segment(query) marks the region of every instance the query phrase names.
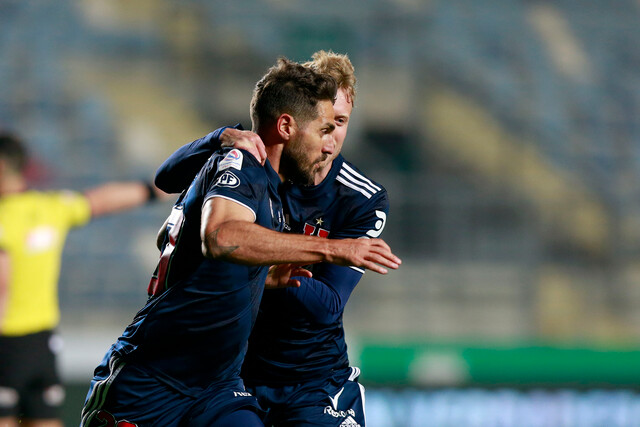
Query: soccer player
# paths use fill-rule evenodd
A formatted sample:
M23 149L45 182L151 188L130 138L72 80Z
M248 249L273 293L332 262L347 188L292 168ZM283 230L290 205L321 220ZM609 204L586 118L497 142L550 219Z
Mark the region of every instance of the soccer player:
M330 240L309 236L279 233L285 223L278 191L283 179L293 176L313 177L335 151L333 101L337 91L334 79L281 58L256 85L251 105L252 127L265 143L268 160L263 167L249 152L228 148L211 156L178 200L166 224L160 261L149 287L151 298L107 354L95 372L82 415L82 425L134 425L261 426L261 410L255 398L246 391L239 375L251 329L255 320L265 284L278 287L291 283L291 274L308 277L292 265L268 270L272 264L331 262L342 265L352 265L383 273L389 268L397 268L400 261L381 239L364 240L360 239Z
M342 319L347 300L364 272L359 268L322 263L312 266L313 278L299 277L302 286L267 291L264 296L243 368L242 376L248 389L255 394L262 406L269 411L266 425L283 426L330 426L365 425L364 406L364 389L357 381L360 369L349 366ZM304 65L334 78L339 86L334 107L336 151L312 177L294 177L295 183L287 182L282 189L286 226L290 232L334 239L378 237L383 231L389 208L386 190L366 176L339 154L345 138L356 95L354 68L347 56L321 51L314 53L312 61ZM156 174L156 185L168 192L178 192L185 182L220 143L250 148L256 157L261 158L262 144L257 134L232 128L221 128L204 138L182 147L163 164Z
M59 411L64 399L64 392L55 366L56 330L60 316L57 298L57 286L64 241L70 228L83 226L92 218L136 207L156 198L159 193L149 182L113 182L88 190L84 194L73 191L38 191L30 189L24 172L28 159L26 147L18 137L9 133L0 133L0 426L61 426Z

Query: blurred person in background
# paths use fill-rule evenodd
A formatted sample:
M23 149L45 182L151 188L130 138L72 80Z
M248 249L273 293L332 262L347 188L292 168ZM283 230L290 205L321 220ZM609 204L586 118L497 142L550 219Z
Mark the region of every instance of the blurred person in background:
M349 366L343 323L343 313L349 297L364 273L360 268L321 263L312 266L313 278L300 277L301 286L266 291L243 367L242 376L248 389L257 397L262 407L268 410L267 425L282 426L320 426L365 425L364 388L358 382L359 368ZM285 183L282 190L287 231L333 239L379 237L384 229L389 207L386 189L370 179L340 155L356 95L354 68L347 55L318 51L305 66L332 77L339 85L334 110L336 150L309 180L298 176ZM240 130L237 126L220 128L203 138L181 147L160 167L156 175L156 186L168 192L180 192L212 153L222 145L248 149L259 159L263 158L263 144L254 132Z
M59 413L65 394L56 369L56 353L61 345L60 338L54 334L60 318L57 290L61 259L65 240L70 228L84 226L93 218L134 208L156 199L161 193L148 182L112 182L90 189L83 193L68 190L42 191L30 189L25 174L28 158L26 146L18 137L3 131L0 135L0 426L60 426Z
M400 261L381 239L326 240L313 236L281 233L285 221L278 192L283 180L294 178L312 182L316 174L334 154L336 147L333 103L338 89L333 78L282 58L256 85L251 104L252 127L264 142L268 159L262 164L247 152L236 148L227 148L212 154L179 199L158 238L162 240L160 262L149 286L150 300L107 353L95 373L83 410L82 425L133 425L262 426L262 411L255 397L248 393L239 374L265 286L280 287L295 285L312 274L290 263L308 264L329 262L386 273L385 267L397 268Z

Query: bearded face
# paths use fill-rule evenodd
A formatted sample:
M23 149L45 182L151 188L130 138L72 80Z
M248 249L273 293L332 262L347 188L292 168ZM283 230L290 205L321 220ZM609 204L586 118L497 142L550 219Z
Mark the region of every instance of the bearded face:
M313 185L315 176L325 166L336 149L336 143L333 133L335 128L333 107L330 101L323 101L318 103L318 116L314 120L298 125L290 140L284 147L280 163L280 170L286 178L300 185Z

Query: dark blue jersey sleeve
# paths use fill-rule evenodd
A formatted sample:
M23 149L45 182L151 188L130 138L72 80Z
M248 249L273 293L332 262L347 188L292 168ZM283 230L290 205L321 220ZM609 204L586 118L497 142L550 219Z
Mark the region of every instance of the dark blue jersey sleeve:
M264 169L250 153L240 149L226 149L222 151L221 160L217 163L217 167L211 179L207 180L208 184L204 198L203 203L214 196L232 200L250 209L256 216L262 195L267 191L268 181Z
M180 193L189 186L193 179L211 155L221 147L219 138L223 131L230 126L225 126L214 131L203 137L181 147L162 163L156 172L155 179L155 185L164 192L171 193ZM242 128L239 124L235 128Z
M283 297L289 299L292 304L300 305L304 309L316 323L329 324L335 321L341 315L352 292L362 276L361 272L350 268L326 263L314 266L314 278L297 277L301 283L300 288L286 288Z
M332 230L331 237L335 239L354 238L361 238L363 237L376 238L380 237L384 229L389 211L389 204L387 192L383 189L377 193L366 202L362 204L354 205L353 211L349 215L349 221L337 230Z

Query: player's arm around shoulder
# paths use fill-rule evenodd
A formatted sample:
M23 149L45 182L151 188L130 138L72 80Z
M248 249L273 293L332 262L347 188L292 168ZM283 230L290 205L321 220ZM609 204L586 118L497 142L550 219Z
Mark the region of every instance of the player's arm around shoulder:
M361 267L383 274L387 274L387 268L397 269L402 261L393 254L389 246L382 239L347 239L341 240L323 239L318 237L280 233L253 223L253 212L239 204L223 198L213 198L206 201L203 207L201 234L204 256L249 265L268 265L292 263L303 264L310 264L324 261L340 265Z
M251 264L250 260L243 256L243 250L238 251L244 244L247 237L262 227L254 223L256 214L250 209L234 201L221 197L214 197L207 200L203 205L201 227L202 253L206 257Z
M254 183L247 185L244 179L238 179L233 186L215 181L213 188L218 187L203 204L201 224L202 253L207 257L248 265L298 264L303 265L327 261L339 265L363 267L382 274L387 274L386 268L396 269L402 261L392 253L388 245L380 239L356 239L334 240L302 235L281 233L264 227L255 223L255 211L248 207L253 204L253 198L259 197L260 188L256 189ZM228 169L239 160L239 156L229 156L234 150L218 164L219 173ZM244 156L245 160L253 164L254 170L263 167L251 156ZM243 162L242 168L237 170L243 174L248 173Z

